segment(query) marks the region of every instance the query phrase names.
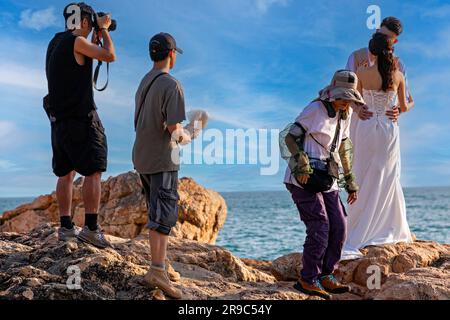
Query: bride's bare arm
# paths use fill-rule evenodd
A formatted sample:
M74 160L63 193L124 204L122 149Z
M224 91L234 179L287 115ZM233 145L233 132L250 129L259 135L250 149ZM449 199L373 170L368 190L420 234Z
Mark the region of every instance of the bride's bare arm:
M401 112L406 112L410 110L414 105L414 101L411 95L408 102L408 100L406 94L406 87L405 80L403 74L400 74L400 80L398 88L398 93L399 105Z
M362 81L360 79L360 72L356 71L356 72L358 79L357 85L357 89L360 93L362 96ZM353 109L358 115L361 108L361 106L356 104L357 103L353 103L352 106Z
M355 105L357 104L352 104L352 106L354 110L358 115L361 120L366 120L370 119L373 115L373 113L369 111L367 106L366 105L360 106ZM363 85L361 79L361 72L359 69L357 72L358 81L357 88L361 95L363 95Z

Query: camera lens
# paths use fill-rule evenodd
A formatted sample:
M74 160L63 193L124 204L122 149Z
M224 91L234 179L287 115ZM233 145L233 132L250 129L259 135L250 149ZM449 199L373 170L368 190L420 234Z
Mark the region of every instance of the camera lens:
M110 27L109 25L108 31L115 31L117 26L116 20L112 19L111 22Z
M111 23L109 29L108 27L108 31L115 31L117 27L117 23L115 19L111 19ZM99 17L105 16L107 14L104 12L98 12L97 15Z

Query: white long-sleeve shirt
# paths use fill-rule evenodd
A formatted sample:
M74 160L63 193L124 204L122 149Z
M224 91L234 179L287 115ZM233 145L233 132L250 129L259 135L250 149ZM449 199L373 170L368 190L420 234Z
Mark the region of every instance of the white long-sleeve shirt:
M329 117L326 107L319 101L313 101L302 111L295 121L301 124L306 131L304 143L304 150L312 162L316 159L327 160L330 156L330 151L335 134L338 121L337 115L333 118ZM350 108L350 113L346 120L341 120L341 128L339 137L337 142L336 151L338 150L342 141L350 136L350 122L352 109ZM291 172L289 165L285 171L284 183L292 184L301 187ZM329 191L335 191L339 189L337 182L337 180ZM328 149L326 150L315 141L311 136L312 134L316 140L325 147Z

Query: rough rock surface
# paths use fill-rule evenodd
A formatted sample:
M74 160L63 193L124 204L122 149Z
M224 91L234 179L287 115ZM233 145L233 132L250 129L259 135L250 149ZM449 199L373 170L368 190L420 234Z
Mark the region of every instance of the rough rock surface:
M336 274L339 279L352 287L352 293L338 298L351 298L368 299L400 299L413 300L418 299L432 300L439 299L446 300L450 299L450 245L444 245L433 242L421 241L416 241L412 243L402 243L368 247L362 250L365 257L360 259L341 262ZM297 279L301 269L301 253L293 253L274 260L271 269L272 273L278 280L289 281ZM373 276L379 269L380 279L380 288L376 288L377 281ZM374 288L370 290L368 284Z
M101 250L77 241L59 242L57 236L58 208L54 194L42 196L27 204L5 213L0 219L0 299L167 299L160 290L150 290L141 285L141 278L147 272L151 258L147 236L142 234L147 220L146 208L138 176L130 172L107 180L102 183L100 222L114 248ZM278 258L272 262L237 258L230 252L213 244L221 227L225 222L227 211L224 199L216 192L203 188L188 178L181 178L179 186L180 202L179 219L170 239L168 255L174 267L183 276L177 285L182 288L185 299L286 299L293 300L318 299L297 292L292 287L301 269L301 253L294 253ZM371 299L429 299L450 300L450 245L424 241L368 247L362 250L364 258L341 262L336 274L338 278L352 287L352 292L332 297L338 300ZM82 179L75 182L74 195L74 220L79 226L84 222L81 195ZM66 284L75 270L80 270L81 289L75 290ZM380 275L378 288L374 272Z
M124 238L133 238L144 232L147 219L146 205L141 189L140 180L137 174L130 172L115 177L111 177L102 183L102 189L101 204L99 214L99 222L106 233ZM173 231L173 236L209 243L214 243L218 234L226 219L227 209L225 201L217 192L203 188L190 178L181 178L179 186L179 221ZM5 212L0 218L0 232L17 232L21 233L28 232L40 225L47 222L55 222L59 221L58 207L55 193L38 197L32 203L23 205L11 211ZM83 225L84 213L82 201L81 186L83 181L81 177L75 183L73 198L73 206L74 222L78 225Z
M101 250L75 240L66 242L57 241L57 225L46 223L27 234L6 232L0 234L0 299L167 299L161 291L148 289L141 285L141 279L148 269L151 258L148 242L145 236L129 239L107 236L113 247ZM237 258L224 248L187 239L171 237L168 254L173 266L183 276L177 285L183 289L184 299L286 299L293 300L318 299L298 293L292 287L300 269L301 254L294 253L271 262ZM342 262L337 274L342 281L351 285L353 292L342 295L333 295L338 300L371 299L450 299L450 246L429 242L418 241L410 244L387 245L367 248L362 259ZM373 265L378 266L380 271L380 289L369 290L367 286L367 267ZM80 290L74 290L66 286L74 267L79 269L81 277ZM69 280L69 284L77 283Z
M0 299L166 299L160 290L152 291L141 285L141 279L148 269L151 257L148 242L145 237L141 236L131 239L124 239L111 236L106 236L114 247L101 250L77 241L60 242L57 238L57 227L45 223L28 234L8 233L0 233ZM223 248L186 239L171 237L168 254L175 269L181 274L182 278L178 285L183 289L184 299L311 299L307 295L296 293L290 282L277 282L273 276L245 263ZM70 289L67 284L74 269L69 266L77 266L81 275L80 290ZM68 282L73 285L75 281Z

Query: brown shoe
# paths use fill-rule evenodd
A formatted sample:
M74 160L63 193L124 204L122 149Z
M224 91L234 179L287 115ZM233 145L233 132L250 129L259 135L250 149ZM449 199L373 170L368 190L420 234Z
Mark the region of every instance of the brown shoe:
M350 287L346 285L341 284L333 275L327 275L329 276L325 276L321 277L320 282L324 289L329 292L331 293L338 294L345 293L350 291Z
M179 273L174 269L169 260L170 259L166 259L165 261L166 271L170 280L174 282L176 282L180 281L181 277Z
M169 279L165 270L161 268L151 267L143 279L143 283L148 287L152 289L158 288L163 291L166 295L175 299L182 299L182 293L179 289L175 288Z
M317 280L312 284L310 284L306 282L301 279L299 279L297 283L294 286L295 289L303 293L313 296L317 296L327 300L330 300L332 297L328 292L324 290L319 281Z

